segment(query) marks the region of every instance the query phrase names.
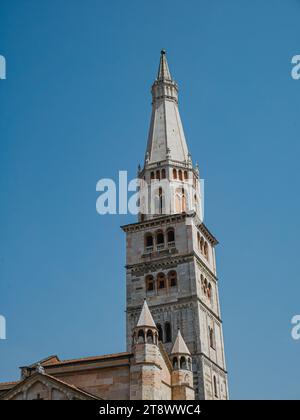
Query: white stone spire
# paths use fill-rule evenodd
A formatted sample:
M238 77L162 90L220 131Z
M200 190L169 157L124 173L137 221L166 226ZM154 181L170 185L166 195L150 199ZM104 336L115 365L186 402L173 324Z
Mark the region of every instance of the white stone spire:
M171 75L169 69L166 57L166 53L165 50L162 50L161 53L160 62L158 72L157 80L160 81L172 81Z
M187 162L189 157L188 149L178 108L178 86L171 76L168 65L165 51L162 49L157 78L152 87L152 114L150 127L146 154L147 158L145 161L146 165L163 161L170 160L181 162Z
M177 354L190 355L190 352L183 338L179 329L178 330L178 334L171 352L171 354Z
M144 303L142 309L137 325L137 327L151 327L156 328L156 326L150 311L146 300L144 300Z

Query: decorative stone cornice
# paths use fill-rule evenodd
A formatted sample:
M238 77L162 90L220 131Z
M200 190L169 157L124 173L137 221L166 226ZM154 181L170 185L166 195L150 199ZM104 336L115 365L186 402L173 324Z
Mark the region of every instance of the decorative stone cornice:
M189 254L174 256L170 257L170 256L163 257L156 260L146 261L142 263L127 265L124 267L128 270L131 270L131 273L134 274L138 273L145 274L151 272L165 269L172 268L178 265L178 264L185 263L193 261L193 256L194 258L193 252Z

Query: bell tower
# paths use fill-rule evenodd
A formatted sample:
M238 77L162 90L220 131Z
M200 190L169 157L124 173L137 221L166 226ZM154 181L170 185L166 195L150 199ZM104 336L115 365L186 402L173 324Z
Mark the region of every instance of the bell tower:
M142 305L146 298L156 325L159 340L164 346L168 353L172 358L172 345L180 329L179 341L184 341L192 358L193 380L196 399L228 399L228 391L221 317L218 290L218 281L216 267L215 248L218 243L216 239L203 223L202 201L198 166L193 165L191 155L188 150L178 107L178 86L171 76L164 49L161 53L157 77L152 87L152 113L147 146L143 168L139 169L138 177L140 181L140 211L138 222L122 227L126 234L126 274L127 350L132 351L132 334L137 323Z

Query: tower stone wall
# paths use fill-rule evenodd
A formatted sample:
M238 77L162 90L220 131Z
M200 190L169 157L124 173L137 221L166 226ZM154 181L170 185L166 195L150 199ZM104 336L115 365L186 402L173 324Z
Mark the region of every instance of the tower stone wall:
M152 112L147 146L143 168L139 168L141 207L138 222L123 227L126 235L127 344L127 351L131 350L131 339L132 331L136 324L142 302L146 298L158 329L159 337L167 352L171 351L173 339L179 327L192 355L193 365L194 386L197 399L228 399L227 378L216 266L215 247L219 243L203 223L203 206L198 165L194 165L188 149L178 107L178 85L172 78L166 58L166 54L162 50L157 77L152 87Z

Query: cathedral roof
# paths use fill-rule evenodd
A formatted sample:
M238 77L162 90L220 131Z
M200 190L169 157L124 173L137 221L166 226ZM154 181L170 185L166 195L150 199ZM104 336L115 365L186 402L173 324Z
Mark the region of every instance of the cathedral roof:
M5 393L0 397L1 400L9 399L14 396L17 392L21 392L24 389L28 388L41 380L44 384L47 383L54 385L56 384L65 389L73 392L75 397L82 399L94 400L98 400L102 399L78 387L53 376L45 373L39 373L37 372L30 376L29 376L18 382Z
M144 303L142 309L137 325L137 327L152 327L156 328L156 326L150 311L146 300L144 300Z
M167 160L172 160L180 162L188 162L189 158L189 154L178 107L178 88L170 73L168 65L165 51L162 49L157 78L152 87L152 95L153 99L151 120L145 161L145 165Z
M180 330L178 330L177 338L176 338L171 354L186 354L190 355L190 352L181 334Z

